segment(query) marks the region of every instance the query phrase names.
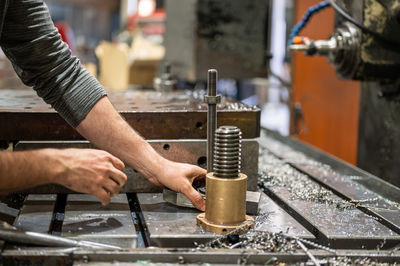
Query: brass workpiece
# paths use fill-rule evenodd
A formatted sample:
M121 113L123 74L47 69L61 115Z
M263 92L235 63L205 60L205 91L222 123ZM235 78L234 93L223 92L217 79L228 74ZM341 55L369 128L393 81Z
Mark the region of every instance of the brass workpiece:
M253 225L254 221L251 217L246 215L246 190L247 176L241 172L237 178L219 178L214 176L212 172L207 174L206 179L207 188L206 193L206 212L198 215L197 218L197 224L205 229L205 230L220 234L227 233L246 224L247 223Z

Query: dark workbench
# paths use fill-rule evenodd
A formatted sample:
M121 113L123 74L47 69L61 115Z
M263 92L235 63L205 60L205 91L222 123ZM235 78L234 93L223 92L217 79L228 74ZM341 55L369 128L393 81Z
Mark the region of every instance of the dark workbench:
M110 100L116 109L132 127L136 130L146 139L206 139L206 133L207 105L203 103L203 95L198 92L179 92L163 93L152 91L130 91L121 93L109 93ZM84 139L60 117L57 112L39 98L33 90L0 90L0 141L43 140L79 140ZM255 138L259 136L260 126L260 109L256 107L250 107L225 98L217 107L218 111L218 125L233 125L240 128L245 139Z

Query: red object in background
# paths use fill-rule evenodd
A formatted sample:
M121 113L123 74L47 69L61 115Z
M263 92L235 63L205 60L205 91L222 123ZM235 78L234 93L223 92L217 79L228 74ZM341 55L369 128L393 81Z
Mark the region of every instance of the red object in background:
M133 31L137 26L138 21L139 19L142 23L143 22L149 21L147 25L143 27L143 32L147 35L164 34L165 30L165 24L164 24L166 16L165 10L156 10L152 15L144 17L140 16L136 14L128 18L127 28L129 31Z
M75 54L76 50L76 47L74 35L72 30L69 25L65 22L64 21L60 21L56 23L55 22L55 26L58 30L60 34L62 39L69 47L72 53Z
M293 74L292 78L293 86L293 105L301 105L303 117L297 121L293 121L301 131L297 134L299 139L317 147L346 161L352 164L356 164L357 153L358 131L358 122L360 83L355 81L349 81L339 80L334 69L328 62L326 58L317 56L309 57L300 52L293 53ZM320 39L324 39L332 33L334 26L334 9L327 9L322 16L317 15L307 26L302 33L302 34L315 40ZM296 10L295 15L296 21L300 20L307 9L312 5L318 4L320 0L312 0L308 1L296 0Z

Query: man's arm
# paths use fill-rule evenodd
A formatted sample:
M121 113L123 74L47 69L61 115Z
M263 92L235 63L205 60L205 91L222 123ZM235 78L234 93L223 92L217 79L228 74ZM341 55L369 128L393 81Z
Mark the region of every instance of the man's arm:
M191 186L194 179L200 179L204 177L206 171L196 166L171 162L158 155L118 114L105 96L105 91L96 80L85 70L81 67L78 59L72 56L66 44L62 42L60 37L52 22L47 8L41 0L11 0L8 8L1 36L0 43L6 55L12 62L17 73L26 84L34 87L40 97L50 104L74 127L85 137L98 147L106 150L119 157L146 176L149 180L158 185L163 184L172 189L183 193L188 196L197 208L204 209L204 203L200 195ZM76 179L76 184L66 184L75 186L77 191L94 194L88 190L84 190L80 185L81 179ZM76 150L76 157L84 161L88 155ZM85 165L88 171L93 167L90 163ZM104 172L100 172L100 178L107 178ZM36 174L31 173L28 178L36 177ZM0 178L7 177L0 174Z
M96 103L96 104L85 118L76 129L83 136L89 140L98 147L108 151L124 161L136 170L140 172L152 182L157 185L163 184L171 189L185 194L198 209L205 210L205 204L203 198L192 186L193 181L203 179L206 173L204 169L193 165L177 163L168 160L159 155L152 147L129 126L115 110L106 96Z
M44 184L53 183L59 184L76 191L95 195L101 200L103 204L107 204L111 196L118 194L120 187L126 182L127 176L123 173L124 165L119 159L104 151L89 149L41 149L41 150L18 152L0 152L0 194L22 191L22 190Z

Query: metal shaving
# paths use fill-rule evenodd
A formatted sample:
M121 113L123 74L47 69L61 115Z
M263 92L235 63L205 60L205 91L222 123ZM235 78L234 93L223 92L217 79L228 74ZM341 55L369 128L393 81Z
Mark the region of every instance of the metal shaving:
M306 175L301 173L266 150L264 150L259 158L259 173L258 184L261 189L278 186L286 187L291 194L291 200L303 200L329 204L329 205L339 203L332 199L333 193L309 179Z
M394 263L379 262L371 258L366 257L360 258L351 258L343 256L341 256L337 257L325 258L319 261L322 265L336 266L349 265L364 265L383 266L396 265L398 264Z
M203 245L199 245L198 248L228 248L230 249L237 248L249 250L256 250L266 252L288 252L292 253L299 249L299 247L294 239L290 239L282 234L263 231L250 230L248 233L240 235L229 234L225 236L219 237L210 242Z
M327 204L335 206L337 208L342 209L357 208L363 203L372 203L378 201L379 197L361 200L337 200L333 198L333 192L325 188L313 181L306 175L300 172L288 164L286 160L281 160L266 150L261 148L262 152L259 157L259 170L258 185L260 189L264 190L270 187L286 187L291 195L290 200L301 200ZM307 160L307 164L318 166L325 170L330 169L328 165L323 165L310 159L304 159L305 155L301 154L295 160L303 162Z
M284 158L282 159L275 158L278 162L283 163L299 165L305 166L307 168L314 169L323 176L333 176L339 180L348 181L363 179L363 177L357 176L348 176L339 174L328 165L315 160L310 158L303 153L299 152L288 146L265 135L266 144L269 150L276 154L284 154ZM378 209L386 209L395 208L400 209L400 203L394 202L382 197L378 194L367 189L366 190L370 196L370 198L359 200L346 201L338 202L338 208L353 208L363 206L362 204L366 204L367 208ZM363 186L355 182L352 182L348 185L361 186ZM260 155L264 155L265 152L269 153L269 156L273 155L265 150L262 150ZM371 204L372 202L378 206L378 201L380 202L379 207L377 207ZM386 203L386 205L382 203Z

